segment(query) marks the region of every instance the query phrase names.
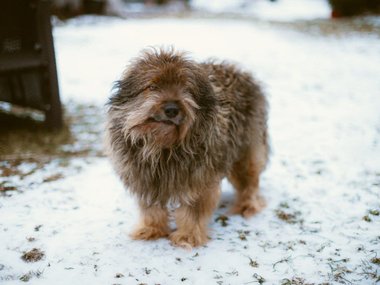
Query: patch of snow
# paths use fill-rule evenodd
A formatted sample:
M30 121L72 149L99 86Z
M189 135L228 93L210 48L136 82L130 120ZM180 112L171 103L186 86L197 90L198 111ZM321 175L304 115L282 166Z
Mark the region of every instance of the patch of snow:
M279 284L298 277L309 283L337 283L347 280L354 284L375 284L366 272L375 271L378 265L370 263L371 258L378 256L380 241L379 235L380 217L368 213L372 209L379 210L380 160L379 97L380 51L379 39L364 35L341 38L310 36L248 21L183 19L138 20L102 19L100 24L90 24L97 18L80 18L57 27L54 31L60 84L64 103L76 102L97 105L101 111L109 95L113 81L117 80L129 60L146 46L171 45L190 52L198 60L214 57L238 62L263 82L270 101L269 126L273 150L271 163L262 178L261 191L268 203L267 208L249 221L233 215L225 227L215 220L219 215L225 214L233 199L233 189L225 179L222 184L223 193L221 205L210 222L211 242L190 252L172 247L166 239L153 242L132 241L127 235L137 221L138 215L135 201L124 190L106 158L74 159L67 168L60 166L59 160L54 160L44 168L24 178L7 177L19 190L0 197L0 284L14 284L27 272L42 272L40 277L31 277L30 284L234 284L257 283L264 278L266 284ZM23 252L37 247L45 252L45 259L35 263L26 263L19 258ZM44 183L44 179L58 172L64 175L62 179ZM291 214L294 222L289 223L279 218L279 213ZM27 171L33 165L21 165L21 171Z

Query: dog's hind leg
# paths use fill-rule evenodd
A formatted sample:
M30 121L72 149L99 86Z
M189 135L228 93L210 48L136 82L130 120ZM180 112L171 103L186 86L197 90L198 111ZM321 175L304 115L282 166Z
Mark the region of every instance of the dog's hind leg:
M261 145L255 149L252 148L241 155L241 159L235 162L228 176L228 180L232 183L236 191L236 199L231 209L231 214L239 214L246 218L250 217L265 207L265 201L259 194L259 177L267 162L267 148L265 145Z
M160 206L148 206L141 202L139 204L141 215L140 221L137 227L130 235L133 239L140 240L154 240L159 238L168 236L170 231L168 224L168 213L167 209Z
M205 186L198 199L190 205L186 204L181 205L175 212L175 217L177 226L177 230L172 233L169 237L173 245L190 249L204 244L209 240L207 226L212 214L215 209L220 197L220 181L215 181L211 187Z

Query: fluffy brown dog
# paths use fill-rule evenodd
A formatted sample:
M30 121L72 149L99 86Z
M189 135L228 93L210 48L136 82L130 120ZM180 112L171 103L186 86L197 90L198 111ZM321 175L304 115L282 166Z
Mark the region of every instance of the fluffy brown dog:
M118 174L126 187L137 196L141 213L141 220L137 228L131 235L135 239L149 240L169 236L172 244L185 247L201 246L208 241L207 224L219 200L221 179L226 176L236 189L237 198L231 212L247 217L257 212L264 206L264 201L258 196L260 174L265 167L268 156L267 125L267 105L265 97L251 75L241 71L231 64L198 63L188 58L185 54L167 50L151 50L142 52L141 56L133 60L116 86L116 91L110 98L108 114L107 136L110 157ZM169 203L176 205L175 216L177 228L172 234L168 225L168 212L167 207Z

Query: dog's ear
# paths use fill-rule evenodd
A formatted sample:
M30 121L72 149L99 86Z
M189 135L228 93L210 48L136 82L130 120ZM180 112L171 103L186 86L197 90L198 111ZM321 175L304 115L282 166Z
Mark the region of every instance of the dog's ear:
M135 72L128 72L122 79L115 82L112 90L112 94L109 100L108 104L112 106L120 106L128 102L139 95L143 90L143 85L138 83L141 82Z
M196 69L194 73L194 79L195 83L194 86L193 95L196 102L200 107L201 111L205 112L210 114L215 108L217 102L214 93L213 89L207 75L200 69Z

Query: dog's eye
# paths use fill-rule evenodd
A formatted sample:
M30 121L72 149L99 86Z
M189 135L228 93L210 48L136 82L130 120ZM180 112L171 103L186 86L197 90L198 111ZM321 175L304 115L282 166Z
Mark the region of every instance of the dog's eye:
M151 91L155 91L159 89L158 88L156 85L150 85L146 88Z

